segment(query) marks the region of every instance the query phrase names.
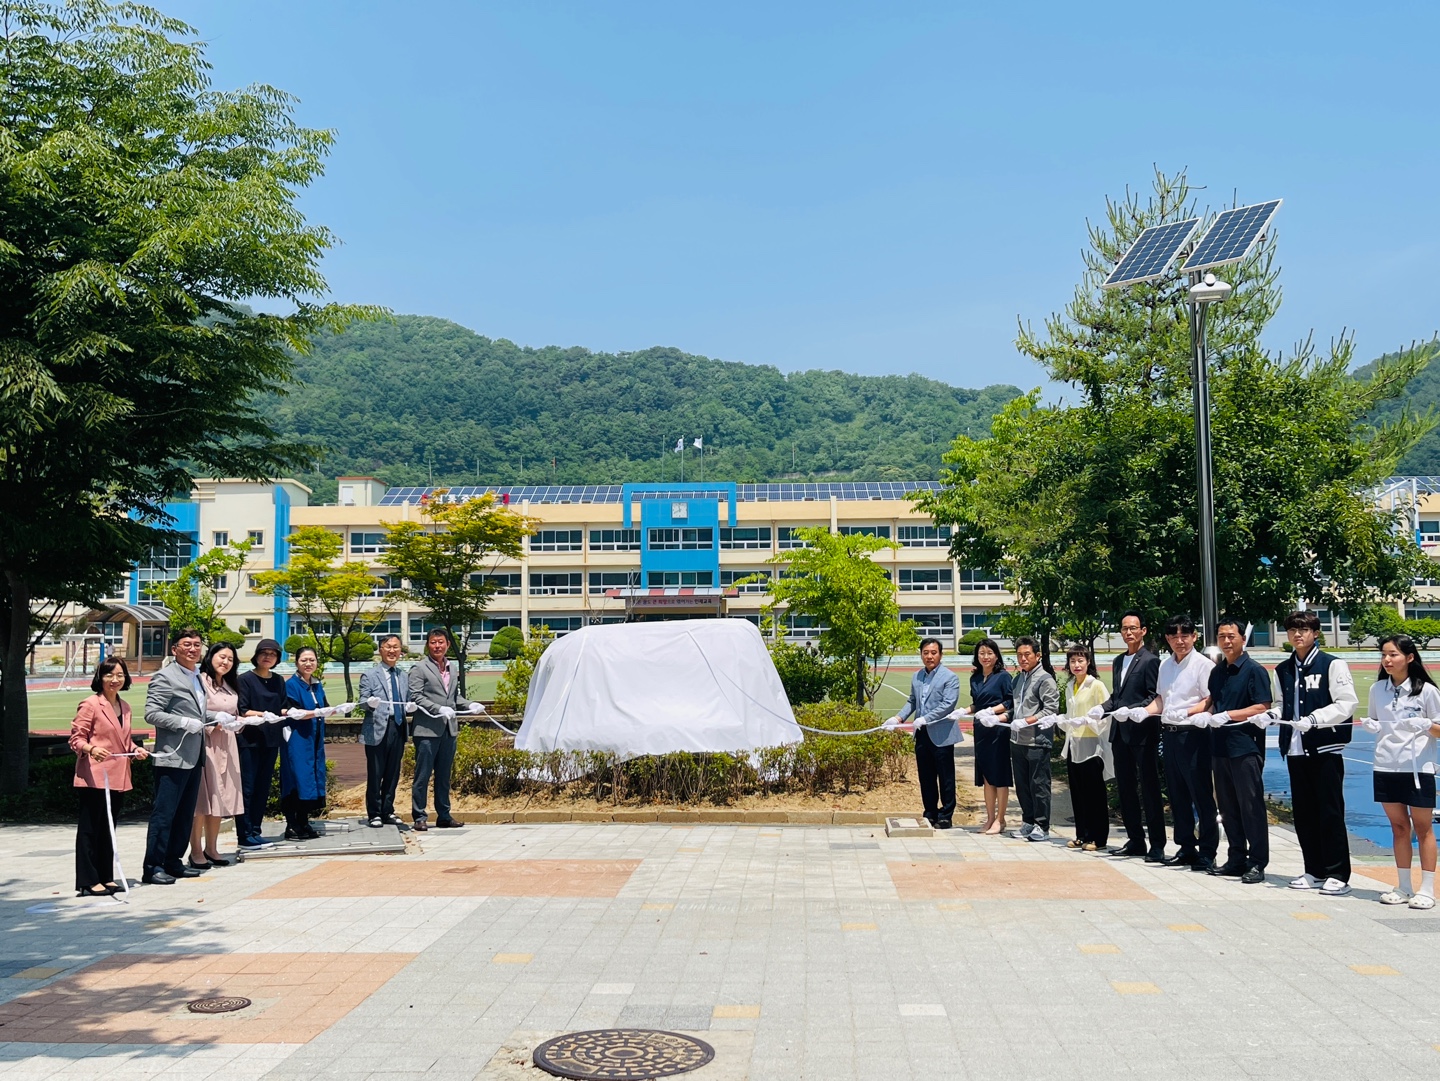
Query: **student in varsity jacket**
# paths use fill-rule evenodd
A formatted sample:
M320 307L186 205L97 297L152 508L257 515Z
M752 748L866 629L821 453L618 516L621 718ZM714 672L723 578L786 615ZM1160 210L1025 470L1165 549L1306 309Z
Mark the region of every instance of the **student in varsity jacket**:
M1290 775L1295 832L1303 854L1304 872L1289 884L1293 890L1316 890L1331 896L1348 895L1351 867L1345 819L1343 747L1351 741L1358 698L1348 664L1316 647L1321 622L1313 611L1294 611L1283 623L1294 652L1274 669L1281 707L1279 745Z

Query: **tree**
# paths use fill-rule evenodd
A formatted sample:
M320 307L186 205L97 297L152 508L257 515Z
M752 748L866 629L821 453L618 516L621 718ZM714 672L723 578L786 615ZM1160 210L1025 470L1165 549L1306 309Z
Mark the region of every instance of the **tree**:
M535 668L544 652L555 637L547 624L531 628L530 636L519 651L515 658L510 661L497 685L495 706L499 713L524 714L528 699L528 691Z
M289 537L290 557L287 567L255 574L256 592L286 597L299 624L316 643L320 661L338 660L342 667L347 702L354 699L351 665L373 657L373 643L367 634L394 609L400 591L388 589L388 583L359 561L335 562L344 547L341 535L321 526L303 526Z
M883 568L868 557L871 552L901 547L894 541L863 534L835 535L822 526L796 530L806 547L775 554L767 561L785 568L770 585L772 601L765 611L772 616L778 608L814 618L821 628L818 643L824 657L845 660L853 676L856 705L867 706L880 686L879 659L916 648L918 640L913 622L901 621L894 586Z
M322 329L339 330L367 310L306 301L327 291L318 263L334 240L327 230L306 224L296 205L299 192L319 176L333 136L296 125L289 96L263 85L232 93L212 89L202 47L189 27L146 7L93 0L65 5L34 0L0 0L0 530L0 598L9 610L0 639L0 791L22 792L28 779L28 715L23 666L33 607L39 601L93 604L151 548L174 540L163 504L200 474L261 479L308 463L314 448L276 435L267 403L291 380L294 360ZM256 314L239 302L269 297L292 309L289 315Z
M230 599L221 601L215 585L220 578L240 572L244 568L252 543L246 540L227 547L214 547L181 568L173 581L152 584L151 597L170 611L171 627L194 627L200 631L208 643L227 642L235 646L244 642L244 637L228 627L221 616Z
M1362 643L1368 638L1381 639L1395 634L1406 633L1406 620L1394 604L1375 604L1367 606L1352 616L1348 636L1349 643L1353 645Z
M509 660L517 657L525 641L524 636L518 627L508 626L502 628L494 635L489 648L489 657L493 660Z
M1184 178L1156 175L1153 197L1108 202L1105 224L1092 228L1082 281L1066 311L1047 320L1043 334L1022 326L1017 345L1056 381L1075 387L1079 402L1043 405L1038 390L1012 402L995 418L990 439L957 438L947 456L943 487L917 501L939 522L952 525L952 556L972 566L1000 571L1039 625L1098 629L1118 612L1136 606L1151 617L1199 608L1195 466L1186 283L1178 274L1125 290L1102 290L1099 282L1137 235L1148 226L1198 215ZM1423 350L1402 351L1363 380L1351 378L1352 341L1338 337L1323 354L1308 339L1284 357L1265 352L1259 337L1280 301L1273 234L1245 264L1225 269L1235 293L1209 315L1220 610L1249 619L1277 619L1300 598L1351 612L1380 599L1406 596L1426 557L1397 527L1398 515L1376 507L1368 493L1433 421L1404 413L1376 427L1366 420L1379 402L1396 397L1427 360Z
M446 489L440 489L420 504L421 522L382 523L387 530L384 565L406 580L405 595L429 610L433 624L445 628L452 652L459 662L461 694L465 694L470 639L480 633L491 596L500 588L492 575L502 560L522 558L524 538L534 531L534 521L498 501L492 493L462 502L449 502Z

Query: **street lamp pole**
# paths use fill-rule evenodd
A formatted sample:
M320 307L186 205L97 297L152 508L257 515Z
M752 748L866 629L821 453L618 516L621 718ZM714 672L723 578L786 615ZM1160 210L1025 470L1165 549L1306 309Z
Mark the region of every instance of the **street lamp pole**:
M1192 273L1189 298L1196 457L1202 629L1205 643L1214 644L1218 617L1218 601L1214 515L1213 461L1211 440L1206 327L1208 306L1224 299L1231 291L1231 285L1217 280L1213 273L1202 274Z

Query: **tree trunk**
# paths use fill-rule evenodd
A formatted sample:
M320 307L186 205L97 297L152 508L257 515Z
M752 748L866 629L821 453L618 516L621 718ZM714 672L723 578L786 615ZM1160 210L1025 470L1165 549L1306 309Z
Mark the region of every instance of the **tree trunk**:
M466 675L468 656L468 633L464 645L461 644L455 633L454 629L446 627L447 632L450 636L451 647L456 656L458 665L458 686L460 696L468 698Z
M14 573L7 571L7 581L11 604L7 616L7 625L0 643L0 794L20 794L27 790L29 767L28 706L25 663L29 634L30 598L28 585Z
M863 708L867 705L866 684L866 665L863 653L857 653L856 660L857 694L857 706Z
M354 700L351 671L351 662L348 638L347 639L346 649L342 661L342 668L345 687L345 701L349 702Z

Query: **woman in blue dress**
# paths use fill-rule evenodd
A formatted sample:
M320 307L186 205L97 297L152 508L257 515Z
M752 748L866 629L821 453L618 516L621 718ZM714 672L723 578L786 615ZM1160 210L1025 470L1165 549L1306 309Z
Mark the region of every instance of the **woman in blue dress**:
M977 719L973 730L974 742L975 784L984 790L985 820L981 833L1000 834L1005 828L1005 818L1012 778L1010 743L1011 731L1005 723L990 727ZM983 710L992 710L1001 722L1008 722L1013 706L1012 678L1006 670L999 644L987 637L975 647L972 659L973 669L970 681L972 700L970 714L975 717Z
M319 836L310 823L310 815L324 804L326 793L326 762L324 744L324 714L328 711L323 683L316 675L318 656L312 647L306 646L296 652L296 672L285 681L287 736L281 746L281 803L286 819L285 840L309 840Z

